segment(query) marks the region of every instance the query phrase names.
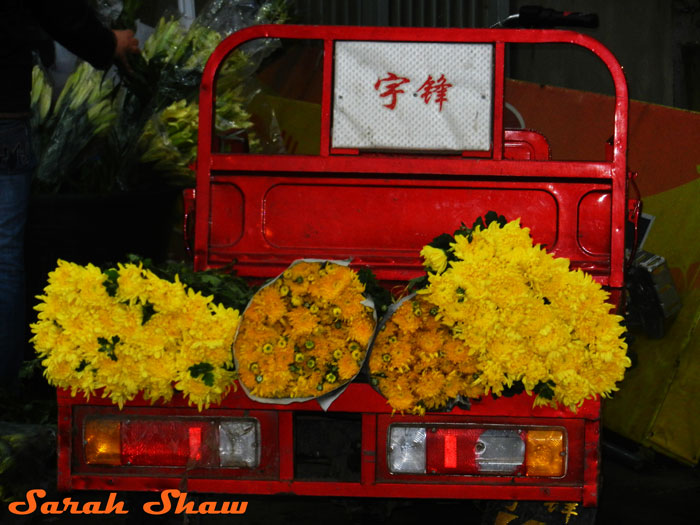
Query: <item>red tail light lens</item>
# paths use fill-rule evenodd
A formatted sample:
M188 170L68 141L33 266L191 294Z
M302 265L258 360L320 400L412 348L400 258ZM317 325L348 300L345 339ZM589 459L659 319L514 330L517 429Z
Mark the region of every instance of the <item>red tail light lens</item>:
M183 466L192 465L209 466L216 463L218 446L216 432L213 422L207 421L198 421L190 422L182 420L175 421L157 420L134 420L122 425L121 448L122 464L145 466Z

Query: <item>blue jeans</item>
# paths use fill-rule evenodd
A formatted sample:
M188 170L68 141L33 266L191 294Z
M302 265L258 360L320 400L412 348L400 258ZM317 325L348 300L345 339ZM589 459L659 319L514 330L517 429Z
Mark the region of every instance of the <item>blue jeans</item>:
M0 387L7 387L16 383L19 369L22 362L27 341L24 254L24 235L32 176L36 165L36 158L32 148L31 130L28 119L0 119Z

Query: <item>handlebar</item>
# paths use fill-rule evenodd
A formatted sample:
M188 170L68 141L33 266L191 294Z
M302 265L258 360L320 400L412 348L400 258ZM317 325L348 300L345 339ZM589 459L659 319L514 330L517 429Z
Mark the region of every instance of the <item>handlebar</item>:
M562 11L531 5L520 7L518 14L512 15L507 18L499 24L502 27L541 28L568 27L580 27L593 28L598 27L599 23L598 15L595 13L586 13Z

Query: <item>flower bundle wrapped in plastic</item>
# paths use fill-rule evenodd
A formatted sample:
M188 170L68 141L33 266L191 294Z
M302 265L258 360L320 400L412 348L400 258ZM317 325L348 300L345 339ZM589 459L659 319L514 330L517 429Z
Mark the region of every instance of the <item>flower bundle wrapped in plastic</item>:
M506 223L505 219L489 212L485 225L480 219L472 229L463 227L452 236L444 234L421 251L428 269L425 288L418 291L420 297L437 310L435 318L450 331L453 340L460 343L476 368L471 386L497 396L523 390L536 393L536 404L562 405L574 409L586 399L610 394L630 364L623 335L622 317L610 313L611 305L607 303L608 293L587 274L579 270L569 271L569 260L554 257L532 241L527 228L522 228L518 220ZM413 410L422 410L420 403Z
M145 399L169 401L175 390L181 391L188 402L201 409L219 401L234 384L235 374L231 349L239 319L239 311L212 303L212 297L205 297L182 284L176 276L174 283L164 280L142 266L130 263L105 271L93 265L83 266L59 260L58 266L49 276L49 282L38 306L38 321L31 326L33 334L32 342L46 369L44 374L52 385L91 395L98 389L104 389L102 395L120 406L141 392Z
M146 124L139 140L140 161L151 165L157 171L174 173L187 180L193 178L189 167L196 155L199 105L196 101L202 72L207 61L218 44L231 32L255 23L283 23L287 20L286 4L280 1L262 3L258 8L254 2L247 6L238 1L230 3L212 0L188 29L184 28L176 18L160 19L153 34L145 41L142 64L136 66L143 76L143 82L135 90L151 100L155 110L153 117ZM252 42L242 50L234 50L223 63L217 75L216 87L215 130L219 135L228 136L252 128L251 114L245 109L259 89L250 83L250 78L263 56L269 52L274 42ZM259 142L252 131L248 131L250 148L256 148Z
M176 172L191 177L189 166L196 159L197 147L198 106L195 102L189 103L184 99L173 103L160 112L157 117L148 121L140 138L140 146L144 150L140 158L141 162L152 163L155 170Z
M426 410L438 409L446 406L449 401L461 397L470 398L479 397L484 391L482 387L473 384L477 368L477 358L469 354L467 347L463 342L453 337L451 330L440 322L439 309L417 295L412 295L397 303L375 338L369 360L372 383L386 398L393 409L402 412L422 413Z
M354 271L344 264L328 261L301 260L295 262L276 279L258 291L243 314L234 346L234 351L240 383L249 395L263 399L303 400L322 396L343 386L353 379L360 370L376 325L372 303L365 298L363 285Z
M193 173L190 167L196 158L197 152L199 105L195 102L182 99L171 104L148 121L139 140L139 147L142 151L140 161L151 165L156 170L176 175L185 180L192 178ZM244 109L245 99L243 92L243 83L222 93L216 100L216 131L223 134L233 129L242 130L251 128L250 113ZM254 142L256 138L250 137L248 142Z
M81 155L87 147L95 138L105 135L112 127L117 118L117 114L114 97L116 85L106 72L97 70L86 62L81 62L74 72L69 75L52 111L50 111L50 90L41 79L41 72L38 67L34 69L33 78L32 99L36 101L34 108L40 110L44 136L36 180L42 189L53 191L61 188L65 174L78 168L84 161Z

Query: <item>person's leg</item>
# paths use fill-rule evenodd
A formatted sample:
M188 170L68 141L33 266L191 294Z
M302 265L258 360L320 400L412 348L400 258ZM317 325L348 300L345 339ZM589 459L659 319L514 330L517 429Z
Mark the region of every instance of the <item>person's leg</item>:
M31 146L30 130L27 120L6 119L0 121L0 386L10 387L16 382L26 343L24 245L24 234L32 175L36 162Z

